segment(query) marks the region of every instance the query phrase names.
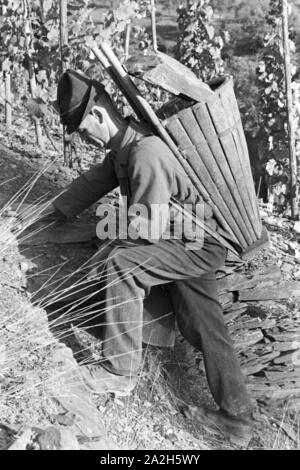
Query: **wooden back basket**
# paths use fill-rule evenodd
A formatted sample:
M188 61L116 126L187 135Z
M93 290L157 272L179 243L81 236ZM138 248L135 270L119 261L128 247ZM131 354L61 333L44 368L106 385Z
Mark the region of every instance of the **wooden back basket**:
M166 105L156 114L134 84L126 69L122 66L109 46L103 41L99 50L95 44L92 51L123 93L138 116L147 121L154 131L167 144L186 172L193 185L207 203L211 205L215 218L226 233L212 232L201 220L196 222L209 234L220 241L236 255L236 248L228 241L228 237L242 248L243 258L249 258L253 253L267 244L268 240L267 234L262 228L250 165L247 146L231 78L226 77L215 80L207 86L182 65L161 53L157 54L161 63L151 71L146 73L143 79L154 85L159 86L180 96ZM177 206L177 202L172 200L172 205ZM182 94L189 99L183 99Z
M233 87L233 80L229 77L224 77L210 85L214 92L205 102L197 103L176 98L161 108L158 114L163 121L164 126L177 145L180 151L199 178L202 189L201 194L205 200L209 200L214 210L214 214L222 228L229 232L236 241L242 248L243 252L247 252L262 241L262 228L251 170L248 151L239 111Z

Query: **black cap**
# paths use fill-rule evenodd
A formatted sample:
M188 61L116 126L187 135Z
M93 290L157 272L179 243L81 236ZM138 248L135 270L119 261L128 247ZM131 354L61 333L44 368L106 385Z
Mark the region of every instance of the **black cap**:
M69 134L77 130L80 124L90 111L103 92L105 88L103 84L91 79L84 74L73 70L67 70L61 77L58 83L57 92L57 100L54 104L60 115L62 124L66 125L66 129Z

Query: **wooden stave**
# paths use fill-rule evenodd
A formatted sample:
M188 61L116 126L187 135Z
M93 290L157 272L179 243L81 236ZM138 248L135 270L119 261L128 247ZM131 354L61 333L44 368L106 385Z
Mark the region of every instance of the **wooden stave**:
M168 122L166 123L166 127L171 136L179 147L181 153L186 155L186 158L195 173L199 175L199 173L207 177L199 178L201 183L207 192L209 194L214 205L216 207L221 211L222 215L226 214L227 216L225 220L240 245L244 248L248 247L253 241L241 231L235 221L232 224L232 215L224 201L220 200L218 193L213 189L210 181L211 177L206 168L203 162L199 159L199 155L195 148L192 147L190 141L190 145L182 146L182 140L185 139L183 132L187 135L185 130L178 118L173 118ZM228 218L231 220L229 224ZM223 220L221 225L224 225ZM178 140L178 135L180 136ZM180 139L181 145L179 142Z
M262 229L262 228L257 201L251 168L249 154L245 136L242 124L241 117L234 91L232 79L227 79L224 85L225 94L224 91L221 96L221 100L225 110L232 111L230 114L228 111L228 115L231 119L230 125L233 127L233 134L238 150L238 155L240 159L242 170L244 174L250 201L252 205L253 213L255 217L254 221L256 234L259 239Z
M201 161L202 161L213 180L216 181L214 190L218 191L235 220L235 217L237 222L245 237L245 234L251 233L251 239L247 243L252 243L257 239L250 223L238 192L236 186L232 185L230 187L219 166L219 162L215 158L200 128L193 112L193 108L182 110L178 116L178 117L185 129L192 143L195 147ZM191 118L192 115L194 119L196 126L195 126L189 125L188 118ZM226 163L226 159L224 155L224 161L223 167ZM194 132L195 127L197 128L197 133Z
M244 181L251 183L247 190L253 196L248 198L252 206L252 210L248 210L252 217L252 223L256 224L255 241L259 241L262 228L257 201L249 159L248 149L237 103L234 93L232 80L227 77L219 87L214 89L216 93L220 92L223 87L228 87L228 92L232 93L232 101L236 127L234 133L232 136L232 141L236 147L236 153L238 148L244 150L237 155L238 156L242 155L244 158L240 169L247 172L244 174ZM207 143L213 155L224 155L218 136L213 125L213 133L209 132L209 125L202 121L199 125ZM207 112L207 103L196 103L191 101L189 106L186 102L180 110L173 112L175 114L187 108L193 107L204 106ZM167 119L164 115L160 116L166 118L163 123L166 127L166 122L172 118L172 108L167 110ZM234 183L232 187L236 186L234 178L230 183ZM218 208L212 206L215 214ZM247 251L249 248L255 243L248 244ZM244 253L246 247L242 246ZM237 192L240 198L240 191ZM228 179L224 178L227 183ZM242 204L240 200L238 204ZM241 186L244 190L244 185Z
M226 125L227 117L224 108L220 105L220 101L215 100L211 101L206 104L214 126L223 150L223 152L227 160L233 176L236 183L237 189L239 192L252 227L254 235L254 241L258 235L255 233L256 227L255 213L253 213L253 209L244 173L240 159L238 150L234 139L232 130Z
M231 237L233 242L239 245L239 243L235 235L226 221L223 216L221 212L218 208L212 201L208 193L202 184L197 175L189 163L187 159L185 154L181 153L177 147L177 145L166 128L165 128L172 141L176 147L178 155L178 159L180 155L180 162L182 166L186 172L192 176L191 180L194 187L199 193L204 201L212 207L213 213L217 221L220 225ZM240 246L244 249L245 248L244 244Z
M248 218L246 210L240 193L229 164L227 159L223 151L221 144L219 140L212 122L207 118L205 122L200 118L204 115L210 116L205 105L199 105L194 108L193 112L198 120L198 124L200 129L204 136L219 168L235 202L240 214L243 215L243 219Z

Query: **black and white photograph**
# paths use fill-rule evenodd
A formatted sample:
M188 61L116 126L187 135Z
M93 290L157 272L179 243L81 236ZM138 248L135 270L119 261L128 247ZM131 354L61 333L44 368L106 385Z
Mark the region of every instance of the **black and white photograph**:
M299 206L300 164L300 0L0 0L0 451L85 451L83 464L135 467L139 465L204 465L205 456L244 452L300 450L300 229Z

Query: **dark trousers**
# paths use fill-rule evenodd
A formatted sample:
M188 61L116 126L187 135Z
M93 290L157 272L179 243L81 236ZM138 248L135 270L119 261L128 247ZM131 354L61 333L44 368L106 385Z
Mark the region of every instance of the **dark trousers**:
M232 414L247 412L250 408L244 381L231 339L224 322L222 308L218 300L215 271L225 263L226 250L213 238L206 238L202 249L195 251L186 250L184 243L180 240L162 240L156 244L124 242L113 243L103 273L105 304L105 331L103 337L103 366L113 373L121 375L136 375L141 363L142 349L143 300L153 286L167 284L179 328L184 337L195 347L203 352L205 367L210 389L217 404L223 409Z

